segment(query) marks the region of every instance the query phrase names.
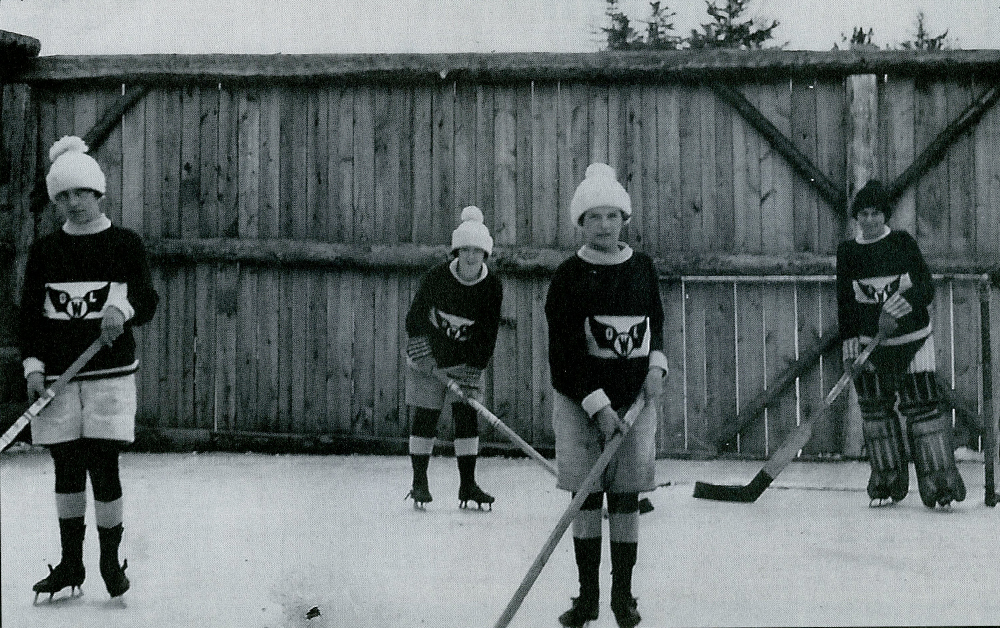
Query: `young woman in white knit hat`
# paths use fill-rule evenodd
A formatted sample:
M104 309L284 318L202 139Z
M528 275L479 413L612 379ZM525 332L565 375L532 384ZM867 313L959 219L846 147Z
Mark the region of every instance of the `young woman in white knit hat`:
M474 477L479 448L477 413L470 407L452 396L438 377L441 372L458 383L466 395L482 401L483 372L493 355L499 327L503 285L484 262L493 251L493 241L479 208L470 205L461 211L461 223L452 234L451 251L454 258L430 269L422 279L406 318L407 345L406 403L410 407L411 425L409 444L413 475L412 487L407 497L412 498L417 509L432 501L427 471L435 440L438 421L445 403L450 401L454 427L454 446L460 478L459 505L463 508L472 500L480 509L484 503L491 508L494 498L479 487Z
M604 443L619 430L619 419L641 394L647 401L607 468L596 491L591 492L573 523L574 550L580 589L570 609L558 617L563 626L579 627L599 616L599 572L602 548L602 507L607 493L612 574L611 607L619 626L636 626L640 619L630 581L637 556L639 512L638 493L654 490L656 408L668 368L663 350L663 314L656 269L651 259L620 241L621 230L631 215L631 199L608 164L590 164L570 203L571 221L582 230L585 244L558 267L552 279L545 304L552 384L555 390L553 413L559 488L576 493L602 453Z
M100 208L105 192L105 177L98 163L87 153L88 147L79 137L66 136L50 148L51 167L46 178L48 196L66 219L61 229L35 242L27 260L21 302L20 345L29 398L32 402L99 337L104 346L79 373L31 422L32 443L48 447L54 463L56 504L61 544L61 562L33 587L36 594L54 594L69 586L71 596L83 583L86 573L83 561L87 475L91 481L100 551L99 568L110 596L119 597L131 586L117 555L123 532L123 505L118 456L121 449L133 441L136 406L135 374L138 364L131 328L151 320L158 302L141 239L136 233L113 224Z

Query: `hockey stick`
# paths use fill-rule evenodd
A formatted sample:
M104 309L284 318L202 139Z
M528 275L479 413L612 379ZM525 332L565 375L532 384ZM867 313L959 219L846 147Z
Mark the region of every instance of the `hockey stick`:
M93 342L69 367L4 433L0 438L0 452L6 449L24 428L29 424L31 419L39 414L55 396L61 393L71 380L102 347L102 342L98 339Z
M553 476L557 476L557 472L554 466L536 450L500 419L486 408L482 403L466 395L459 384L442 372L436 372L437 376L453 394L473 408L480 416L484 418L493 426L501 431L512 442L520 447L527 455L535 460ZM640 513L644 514L654 510L654 506L648 498L642 498L639 503Z
M854 374L868 360L875 348L885 339L885 333L879 332L872 343L867 346L847 369L826 396L821 407L814 417L795 428L782 445L771 457L748 485L718 485L699 481L695 483L693 497L713 500L748 503L756 501L779 473L796 457L798 453L811 438L814 422L827 413L836 399L851 381Z
M990 299L990 284L988 280L983 280L980 285L981 327L981 354L983 385L983 416L982 425L984 464L984 500L986 505L991 508L996 506L998 499L995 483L995 473L997 438L997 428L993 405L992 361Z
M544 458L541 454L477 400L466 395L457 382L450 378L444 372L436 371L436 375L454 395L471 407L494 427L501 431L506 437L547 470L552 475L556 476L556 470L549 461Z
M645 406L644 396L640 395L621 420L623 431L614 435L606 444L603 452L581 484L579 489L526 574L512 598L493 628L504 628L508 626L560 540L588 497L592 488L600 479L611 459L616 453L636 418Z

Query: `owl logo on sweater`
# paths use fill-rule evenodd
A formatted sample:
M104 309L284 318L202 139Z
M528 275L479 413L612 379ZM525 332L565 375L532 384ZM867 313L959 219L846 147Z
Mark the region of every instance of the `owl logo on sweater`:
M430 311L430 322L449 339L455 341L464 342L468 340L475 321L470 319L455 315L446 313L432 307Z
M46 317L51 319L70 320L93 318L100 318L111 289L111 284L107 282L65 282L46 284L46 293L47 297L44 307Z
M622 359L648 356L650 344L649 323L648 316L592 316L585 321L585 331L588 347L588 353L593 356L608 359Z
M853 287L856 302L860 304L871 304L880 305L884 303L895 294L904 292L913 286L908 272L900 275L867 278L854 280Z

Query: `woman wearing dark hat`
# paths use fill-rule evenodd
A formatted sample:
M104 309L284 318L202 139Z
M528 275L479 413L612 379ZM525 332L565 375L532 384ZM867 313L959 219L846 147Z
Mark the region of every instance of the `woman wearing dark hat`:
M562 263L552 278L545 306L549 338L549 359L554 395L553 413L559 488L576 493L600 456L605 442L617 432L619 419L642 393L647 402L603 474L600 485L589 495L573 522L574 550L579 582L579 595L559 618L563 626L581 626L599 616L599 575L602 547L602 506L607 492L612 580L611 607L619 626L633 627L641 620L631 586L638 545L639 493L654 490L656 407L668 368L663 349L663 313L657 272L651 259L620 241L621 230L632 214L630 197L609 165L594 162L573 195L570 208L571 221L582 230L585 242L575 255Z
M458 383L467 395L478 400L482 400L483 372L492 357L498 333L502 298L502 284L486 265L484 260L492 253L493 241L479 207L467 206L461 213L461 224L453 231L451 248L453 259L431 269L422 279L406 318L407 345L406 403L411 409L411 433L409 442L413 479L408 497L414 499L414 507L421 508L431 501L427 471L435 440L438 421L445 403L450 400L455 433L454 447L460 476L459 505L464 508L470 500L490 507L495 498L481 489L474 478L479 447L477 414L472 408L453 397L437 375L441 372Z
M85 579L83 552L87 475L91 480L100 550L100 571L111 597L121 596L129 587L124 564L119 564L118 551L123 531L123 505L118 456L122 447L133 441L136 406L135 374L138 367L131 328L151 319L158 303L141 239L135 232L113 225L101 209L106 179L98 163L87 152L87 146L79 137L67 136L56 142L48 153L53 162L46 179L48 196L67 219L61 229L35 242L28 256L21 303L20 345L29 399L34 400L98 337L105 345L31 423L32 441L49 449L54 463L56 503L62 551L62 561L34 586L36 596L80 587Z
M890 229L886 223L893 209L879 180L871 180L855 194L851 211L860 229L855 239L842 242L837 251L838 318L845 362L852 362L881 330L886 336L854 381L863 418L863 434L872 470L867 490L873 507L902 500L908 492L908 469L903 434L894 408L898 398L900 412L905 417L922 500L927 507L945 506L964 499L967 491L955 464L950 421L939 411L941 401L935 378L935 348L929 312L934 293L930 272L915 240L907 231Z

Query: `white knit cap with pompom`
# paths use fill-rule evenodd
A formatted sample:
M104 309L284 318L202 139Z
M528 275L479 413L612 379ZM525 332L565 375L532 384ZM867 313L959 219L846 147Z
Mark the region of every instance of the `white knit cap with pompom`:
M94 190L103 196L106 190L105 176L99 164L87 153L89 146L78 136L64 136L50 147L49 158L53 163L46 177L46 181L49 198L54 200L57 194L63 191L80 188Z
M484 223L484 217L482 212L477 206L466 206L461 213L461 224L452 232L452 252L463 247L473 247L483 249L488 257L492 253L493 245L493 239Z
M573 224L580 225L583 216L587 210L598 207L614 207L622 210L624 221L628 221L632 212L630 196L623 186L617 181L615 169L606 164L598 162L589 165L586 171L585 178L578 186L572 198L570 209Z

